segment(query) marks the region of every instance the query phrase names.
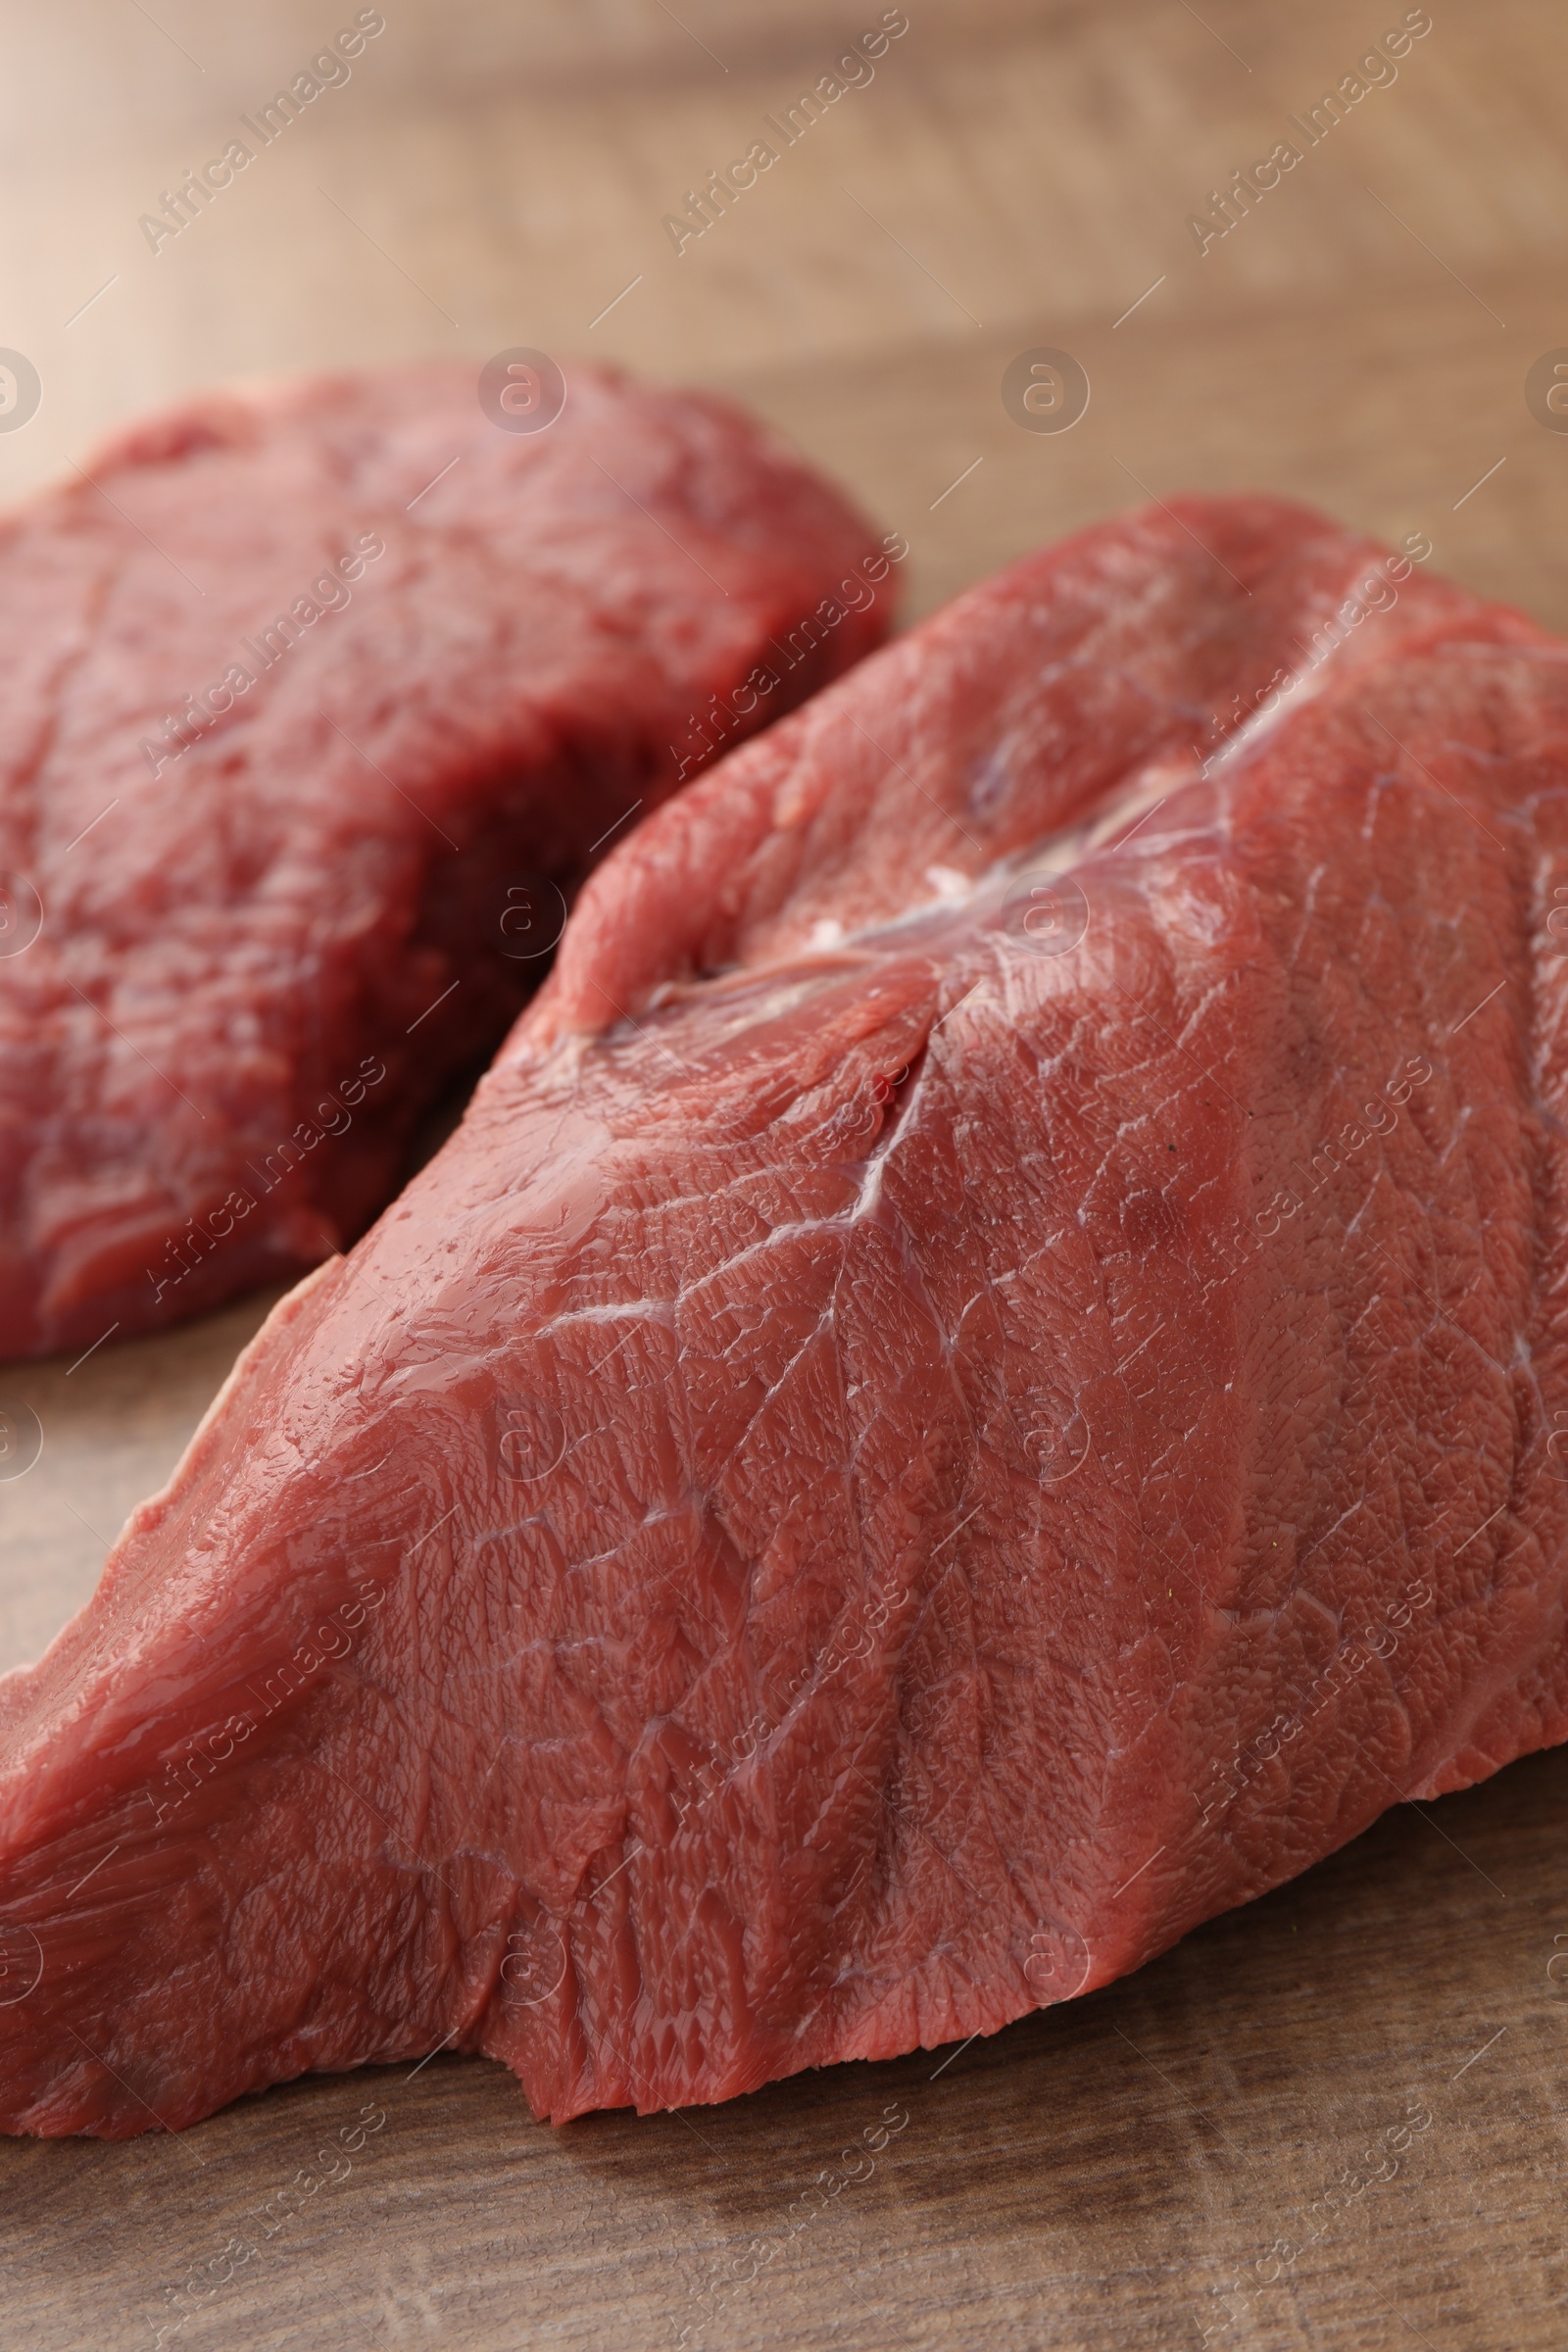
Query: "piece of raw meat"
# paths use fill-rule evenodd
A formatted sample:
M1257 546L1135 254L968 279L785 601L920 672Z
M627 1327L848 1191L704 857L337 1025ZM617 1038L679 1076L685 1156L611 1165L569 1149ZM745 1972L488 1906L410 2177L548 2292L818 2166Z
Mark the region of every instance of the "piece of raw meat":
M1112 1978L1347 1840L1399 1796L1449 1790L1564 1733L1565 1333L1564 1004L1557 903L1568 896L1568 648L1325 521L1263 499L1192 499L1089 531L977 588L683 793L595 875L555 968L447 1146L359 1246L290 1295L242 1359L167 1490L133 1515L93 1600L37 1665L0 1684L0 1920L12 1992L0 2013L0 2118L10 2130L117 2135L190 2120L279 2078L456 2047L505 2059L542 2115L721 2099L801 2068L967 2037Z
M0 525L0 687L8 719L0 768L0 1355L86 1346L205 1308L241 1288L297 1274L354 1237L396 1189L412 1130L457 1069L491 1053L539 976L593 849L668 793L710 746L751 732L878 643L890 613L889 557L844 501L726 403L573 368L564 410L541 431L498 429L462 364L426 363L208 396L124 433L69 483Z

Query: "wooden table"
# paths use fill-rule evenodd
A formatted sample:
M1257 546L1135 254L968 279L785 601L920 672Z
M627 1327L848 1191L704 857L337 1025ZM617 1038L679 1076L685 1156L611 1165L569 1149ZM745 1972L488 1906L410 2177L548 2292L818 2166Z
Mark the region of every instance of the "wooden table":
M25 429L0 434L0 497L56 472L114 417L215 376L523 343L725 386L752 402L911 541L910 608L918 612L1029 545L1149 493L1250 484L1299 494L1384 534L1426 529L1442 567L1567 626L1568 441L1526 407L1526 370L1567 338L1568 163L1560 143L1568 19L1523 0L1450 9L1315 142L1292 128L1404 12L1226 0L908 0L908 28L711 230L677 253L662 220L881 17L808 0L386 1L386 29L207 213L153 253L137 220L353 17L287 0L243 11L215 0L83 0L46 11L9 3L0 171L10 233L0 340L37 367L43 403ZM293 2085L170 2140L1 2145L5 2345L153 2347L164 2289L222 2259L227 2240L372 2093L387 2121L357 2158L169 2341L188 2347L672 2347L706 2316L714 2347L1324 2347L1519 2352L1568 2343L1563 2229L1568 1996L1546 1973L1568 1921L1557 1827L1568 1804L1568 1754L1556 1753L1431 1808L1401 1807L1343 1854L1120 1984L962 2050L808 2077L713 2111L536 2126L510 2076L476 2060ZM87 1593L123 1511L162 1479L266 1301L250 1301L180 1335L0 1376L46 1429L38 1468L0 1492L0 1664L33 1654ZM757 2283L707 2288L893 2102L909 2124ZM1091 378L1089 412L1066 433L1021 430L999 396L1007 363L1042 345L1069 350ZM1286 138L1302 159L1201 253L1188 218ZM1398 2171L1352 2193L1368 2146L1394 2140Z

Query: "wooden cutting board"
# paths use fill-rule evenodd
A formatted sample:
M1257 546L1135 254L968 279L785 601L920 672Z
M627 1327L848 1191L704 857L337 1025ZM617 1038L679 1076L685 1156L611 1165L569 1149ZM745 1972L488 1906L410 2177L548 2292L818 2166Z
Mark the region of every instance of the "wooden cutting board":
M1559 137L1568 22L1524 0L1433 12L1389 77L1358 63L1403 8L999 0L910 0L904 31L705 235L676 250L662 219L810 89L882 11L797 0L387 2L385 28L208 210L153 252L138 218L301 71L339 22L297 0L242 13L209 0L24 9L8 0L0 177L11 231L0 340L37 368L43 402L24 429L0 432L0 497L60 471L114 417L211 378L431 351L588 353L737 391L908 537L911 614L1061 528L1177 487L1257 486L1301 495L1386 535L1425 529L1445 569L1567 626L1568 434L1525 399L1529 369L1567 343L1568 171ZM1568 1915L1561 1857L1568 1752L1431 1807L1399 1807L1345 1852L1120 1984L961 2049L829 2071L713 2110L540 2127L504 2072L469 2059L287 2086L172 2139L0 2145L6 2346L181 2347L1441 2347L1443 2352L1525 2352L1568 2343L1564 2204ZM0 1487L0 1665L33 1655L87 1594L124 1511L161 1481L267 1302L253 1299L183 1333L0 1376L45 1432L37 1467ZM1089 376L1090 407L1069 431L1027 430L1003 404L1004 371L1041 347L1067 351ZM1301 158L1201 251L1188 219L1285 139Z

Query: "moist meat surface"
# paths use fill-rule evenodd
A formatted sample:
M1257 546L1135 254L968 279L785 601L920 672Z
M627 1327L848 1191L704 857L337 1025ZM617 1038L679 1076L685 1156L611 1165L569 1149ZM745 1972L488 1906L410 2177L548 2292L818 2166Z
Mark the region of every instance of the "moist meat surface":
M563 413L536 434L500 430L480 409L472 368L443 362L212 396L131 430L0 531L0 1357L91 1344L203 1309L242 1287L295 1275L353 1238L395 1191L411 1131L456 1071L491 1052L538 977L595 845L658 803L712 743L752 731L864 653L885 631L896 580L865 524L760 428L720 402L573 368Z
M0 2009L0 2117L11 2130L134 2134L296 2073L464 2047L507 2060L541 2114L718 2099L804 2067L963 2037L1110 1979L1347 1840L1397 1797L1454 1788L1563 1734L1565 1283L1563 964L1550 923L1568 877L1568 654L1537 629L1297 509L1248 499L1188 501L1086 532L981 586L683 793L594 876L556 965L449 1144L365 1240L285 1300L243 1360L167 1491L133 1517L93 1601L39 1664L0 1684L0 1916L14 1998Z

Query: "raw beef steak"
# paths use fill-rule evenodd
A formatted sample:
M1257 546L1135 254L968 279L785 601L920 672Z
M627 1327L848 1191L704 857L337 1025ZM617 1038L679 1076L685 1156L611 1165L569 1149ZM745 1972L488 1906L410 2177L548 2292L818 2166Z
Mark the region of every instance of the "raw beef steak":
M246 1286L298 1273L352 1238L395 1191L411 1130L457 1067L490 1053L539 976L594 845L662 798L713 742L752 731L864 653L885 631L890 559L843 501L724 403L573 368L564 411L536 433L500 429L480 408L473 369L444 362L210 397L131 430L63 488L0 526L0 1355L79 1347L196 1311Z
M1306 513L1261 500L1191 500L1085 533L976 589L681 795L594 876L556 967L448 1145L366 1239L284 1300L234 1372L167 1491L134 1514L93 1600L39 1663L0 1684L0 1912L12 1994L0 2013L0 2118L13 2130L115 2135L183 2124L279 2078L458 2046L508 2061L542 2114L719 2099L804 2067L965 2037L1109 1980L1347 1840L1401 1794L1449 1790L1566 1732L1562 1632L1567 1491L1549 1432L1568 1421L1564 991L1553 908L1568 892L1568 649Z

